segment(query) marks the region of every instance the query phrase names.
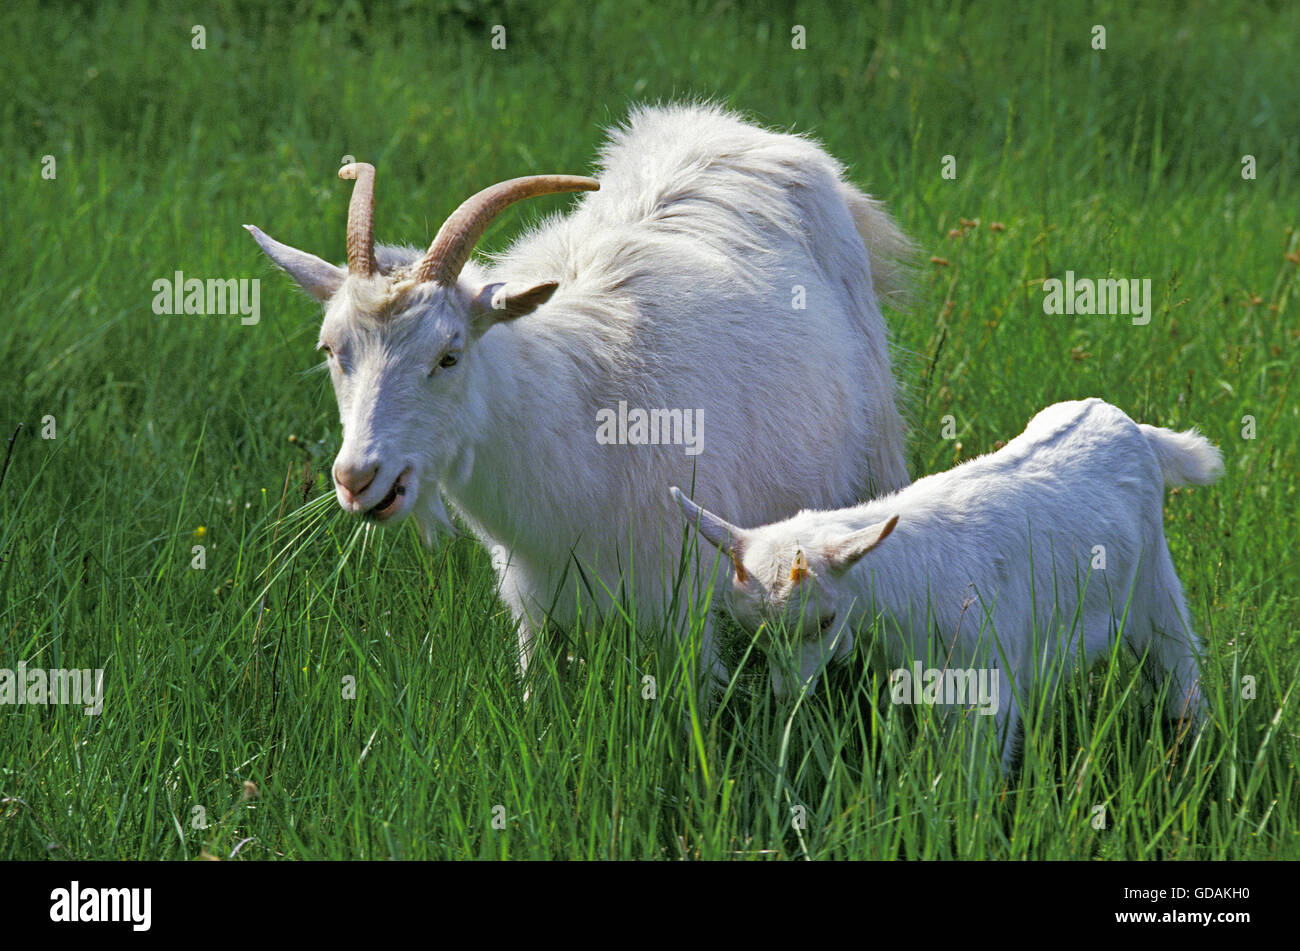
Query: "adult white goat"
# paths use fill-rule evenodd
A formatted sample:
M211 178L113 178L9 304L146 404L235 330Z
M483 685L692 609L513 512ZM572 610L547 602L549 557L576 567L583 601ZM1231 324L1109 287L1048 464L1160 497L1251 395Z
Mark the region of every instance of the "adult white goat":
M428 252L373 245L373 167L352 164L339 173L356 181L349 212L347 270L248 229L272 260L326 306L319 344L326 351L343 425L343 445L332 469L339 503L347 511L390 525L413 513L430 545L439 526L452 529L442 498L494 555L502 595L520 623L520 662L526 671L542 614L568 624L580 604L605 607L628 579L641 620L663 621L682 536L682 523L663 487L693 484L697 496L757 524L807 507L841 505L907 484L902 431L880 302L899 293L906 240L884 209L844 180L841 165L810 139L763 130L713 105L678 105L636 109L604 146L599 179L541 175L497 184L467 200L443 226ZM590 190L567 217L550 218L488 264L470 259L474 244L505 205L539 193ZM708 624L701 645L700 669L725 679ZM646 424L683 420L692 431L648 432Z
M1210 484L1224 472L1220 452L1203 437L1135 423L1119 409L1098 399L1054 404L1036 415L1021 434L1000 450L916 482L892 495L840 511L806 511L784 521L752 529L737 528L694 504L673 487L670 492L703 537L730 557L732 578L722 588L727 605L743 627L759 634L772 662L773 687L779 695L815 682L826 663L848 657L857 630L884 616L883 640L876 646L891 670L925 662L934 670L997 668L995 711L1004 769L1011 763L1021 704L1034 686L1050 687L1071 669L1081 644L1085 664L1105 656L1122 624L1122 642L1154 666L1156 682L1169 683L1165 711L1173 718L1199 721L1204 709L1198 683L1200 648L1163 533L1162 506L1164 484ZM1050 670L1046 685L1033 681Z

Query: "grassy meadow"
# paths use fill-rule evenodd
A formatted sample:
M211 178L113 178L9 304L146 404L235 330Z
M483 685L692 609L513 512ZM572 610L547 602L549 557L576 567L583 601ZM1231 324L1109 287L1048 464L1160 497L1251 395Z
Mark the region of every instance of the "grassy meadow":
M11 92L0 101L0 219L9 266L0 270L0 466L0 668L103 668L104 710L96 717L70 706L0 705L0 859L762 858L1300 859L1300 564L1296 552L1300 226L1300 108L1295 67L1300 5L1275 2L954 5L933 0L904 4L438 2L153 5L131 1L56 5L9 3L0 48ZM587 172L603 132L636 101L714 97L768 125L812 133L889 207L919 246L913 300L889 314L911 427L909 462L915 478L995 448L1050 402L1099 395L1145 423L1199 429L1223 449L1228 473L1219 484L1168 494L1165 531L1206 651L1210 727L1180 746L1137 699L1141 668L1125 656L1069 681L1051 706L1033 709L1022 771L1005 783L978 737L890 704L879 671L865 671L860 652L810 699L773 701L758 656L745 663L720 713L706 718L682 690L645 698L645 675L667 685L681 662L617 617L591 632L557 632L579 663L545 663L536 699L521 703L510 616L496 598L489 556L468 537L423 550L414 526L366 534L334 504L326 475L341 435L327 376L313 371L320 308L266 263L242 223L339 262L350 186L335 177L344 154L376 164L378 240L424 244L459 201L489 182L540 171ZM1152 279L1152 318L1044 315L1042 282L1065 275ZM260 280L260 318L155 314L153 282L174 275ZM567 204L564 196L533 201L503 216L482 246L500 250L528 223Z

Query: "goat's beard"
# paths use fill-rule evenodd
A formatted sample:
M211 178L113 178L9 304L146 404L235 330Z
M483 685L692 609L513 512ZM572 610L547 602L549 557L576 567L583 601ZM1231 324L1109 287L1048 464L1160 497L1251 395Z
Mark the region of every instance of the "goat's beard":
M413 513L425 547L431 549L435 547L439 534L444 533L454 537L460 536L460 532L451 519L438 487L434 484L426 487L417 503Z

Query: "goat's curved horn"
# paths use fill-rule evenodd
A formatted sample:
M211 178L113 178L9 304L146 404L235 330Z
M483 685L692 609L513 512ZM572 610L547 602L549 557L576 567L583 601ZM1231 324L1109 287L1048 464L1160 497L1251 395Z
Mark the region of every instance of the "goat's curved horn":
M539 175L523 177L501 182L479 192L461 204L442 226L418 268L417 279L422 282L432 280L441 285L448 286L454 284L475 246L493 219L509 205L524 199L550 193L599 190L599 183L591 178L567 175Z
M366 277L379 273L374 253L374 190L375 168L367 163L351 163L339 169L339 178L356 181L350 201L348 215L347 238L348 269L351 274Z

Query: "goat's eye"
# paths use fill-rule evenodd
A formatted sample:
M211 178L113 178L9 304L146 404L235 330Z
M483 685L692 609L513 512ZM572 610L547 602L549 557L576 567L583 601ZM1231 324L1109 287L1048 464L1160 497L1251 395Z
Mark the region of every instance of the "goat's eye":
M446 369L456 366L459 360L459 353L456 351L450 351L443 355L438 364L439 368Z
M819 622L819 627L821 631L825 631L831 627L835 620L836 615L834 614L820 617Z

